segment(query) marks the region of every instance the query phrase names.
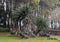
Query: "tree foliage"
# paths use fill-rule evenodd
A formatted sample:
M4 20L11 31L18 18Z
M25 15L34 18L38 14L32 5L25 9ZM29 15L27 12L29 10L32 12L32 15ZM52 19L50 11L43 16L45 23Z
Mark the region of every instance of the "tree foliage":
M37 17L36 24L38 28L38 30L42 31L46 31L48 27L46 20L40 17L38 19Z
M59 5L60 1L58 0L41 0L43 1L50 7L55 7L58 3Z
M21 20L25 18L25 17L29 12L29 8L26 6L21 7L23 8L18 8L18 9L14 11L13 18L15 20Z
M40 0L32 0L32 3L37 6L39 4Z

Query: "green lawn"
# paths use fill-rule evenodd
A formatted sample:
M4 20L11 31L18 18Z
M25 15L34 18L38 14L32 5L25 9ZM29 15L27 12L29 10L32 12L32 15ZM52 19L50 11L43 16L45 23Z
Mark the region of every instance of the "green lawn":
M47 37L39 37L27 39L22 39L19 37L8 34L0 34L0 42L60 42L60 36L50 36L53 38L57 38L59 40L47 40Z

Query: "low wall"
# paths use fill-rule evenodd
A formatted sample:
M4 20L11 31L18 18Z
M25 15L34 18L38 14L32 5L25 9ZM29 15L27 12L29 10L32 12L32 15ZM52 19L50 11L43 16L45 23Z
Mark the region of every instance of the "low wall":
M49 34L56 35L60 35L60 30L58 30L50 29L49 32Z

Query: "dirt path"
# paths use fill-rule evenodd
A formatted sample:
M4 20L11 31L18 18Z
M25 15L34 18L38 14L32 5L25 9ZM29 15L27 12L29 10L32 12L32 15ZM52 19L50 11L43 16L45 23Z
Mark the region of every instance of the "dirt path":
M6 34L10 32L8 32L0 32L0 34Z

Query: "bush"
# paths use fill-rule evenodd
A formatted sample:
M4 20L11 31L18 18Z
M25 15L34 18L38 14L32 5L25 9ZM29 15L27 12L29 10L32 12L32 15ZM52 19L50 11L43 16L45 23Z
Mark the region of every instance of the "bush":
M4 28L0 27L0 32L9 32L9 28Z
M47 30L48 27L47 22L46 20L40 17L38 18L37 19L36 24L38 28L38 29L42 31Z

